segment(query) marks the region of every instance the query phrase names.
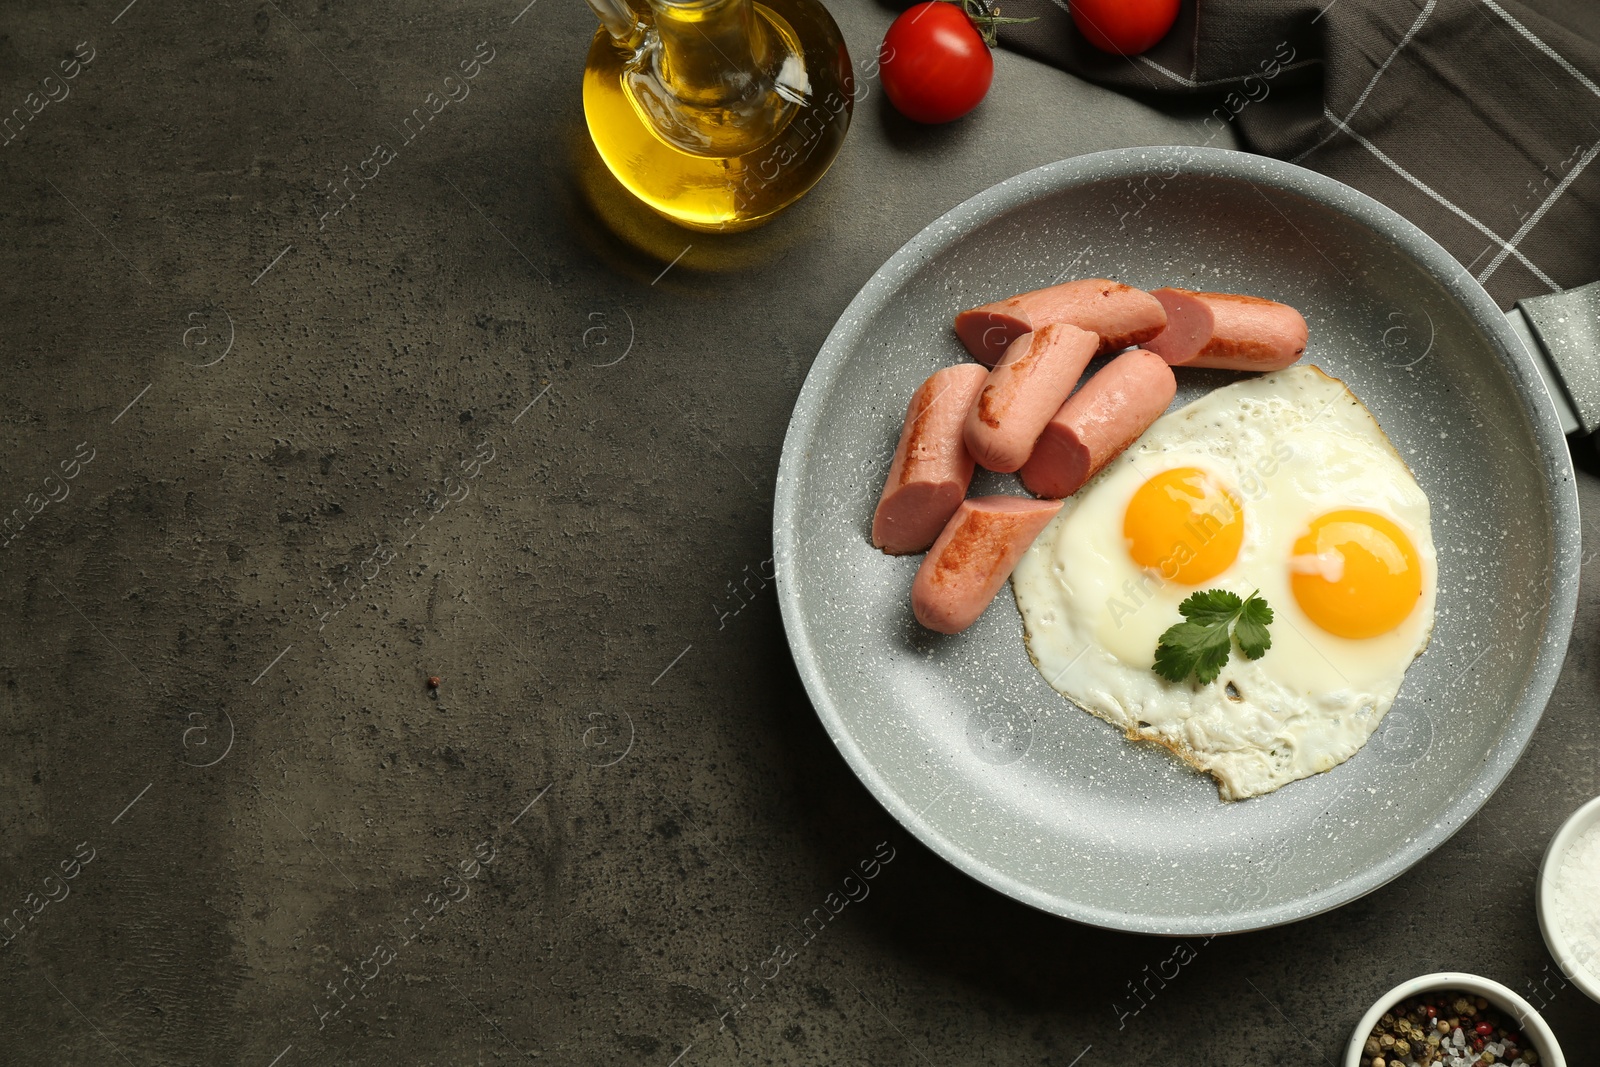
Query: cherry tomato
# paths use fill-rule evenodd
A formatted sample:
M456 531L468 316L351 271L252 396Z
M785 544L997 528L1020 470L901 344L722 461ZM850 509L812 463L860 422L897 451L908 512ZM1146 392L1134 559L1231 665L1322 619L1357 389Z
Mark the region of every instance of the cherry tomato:
M985 97L993 77L993 58L980 32L959 5L944 0L919 3L903 12L889 28L880 51L880 78L890 100L902 114L920 123L948 122L969 113Z
M1079 31L1097 48L1114 54L1133 55L1146 51L1160 41L1172 27L1179 10L1180 0L1070 0L1070 13Z

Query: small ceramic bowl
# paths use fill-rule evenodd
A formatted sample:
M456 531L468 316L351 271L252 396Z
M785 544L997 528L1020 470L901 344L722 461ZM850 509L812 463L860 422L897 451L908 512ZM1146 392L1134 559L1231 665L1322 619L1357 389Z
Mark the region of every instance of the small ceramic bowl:
M1417 977L1399 985L1378 999L1357 1025L1346 1051L1343 1067L1359 1067L1365 1042L1385 1012L1406 999L1432 991L1457 990L1485 998L1502 1012L1516 1020L1539 1057L1541 1067L1566 1067L1566 1060L1549 1026L1530 1004L1506 986L1483 977L1460 972L1441 972Z
M1542 860L1537 886L1537 909L1540 928L1548 948L1563 976L1592 999L1600 1002L1600 975L1595 972L1600 966L1600 946L1589 946L1587 952L1579 953L1571 932L1560 928L1554 922L1554 881L1555 871L1577 837L1600 822L1600 796L1580 807L1561 827L1553 837Z

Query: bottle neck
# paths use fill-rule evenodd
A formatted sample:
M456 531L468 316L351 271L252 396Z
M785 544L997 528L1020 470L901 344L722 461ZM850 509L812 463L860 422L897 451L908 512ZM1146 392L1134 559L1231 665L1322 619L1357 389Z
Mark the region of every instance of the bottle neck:
M650 0L661 47L660 74L676 96L688 103L705 106L732 105L765 89L763 76L772 62L772 42L761 19L755 17L752 0Z
M620 47L631 49L638 44L643 28L641 21L627 0L587 0L590 7L606 30Z

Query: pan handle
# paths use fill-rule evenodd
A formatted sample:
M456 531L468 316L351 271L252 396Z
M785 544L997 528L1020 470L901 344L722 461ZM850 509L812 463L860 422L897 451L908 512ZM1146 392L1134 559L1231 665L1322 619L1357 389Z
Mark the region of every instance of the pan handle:
M1507 315L1511 327L1523 340L1553 400L1565 433L1587 435L1600 429L1600 282L1548 295L1521 300Z

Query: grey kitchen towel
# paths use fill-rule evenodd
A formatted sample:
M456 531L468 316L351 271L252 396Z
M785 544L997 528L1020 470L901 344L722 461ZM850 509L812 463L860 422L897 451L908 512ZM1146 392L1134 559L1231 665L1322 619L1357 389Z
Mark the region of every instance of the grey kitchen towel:
M1231 124L1246 148L1326 173L1367 193L1416 223L1456 256L1506 308L1519 299L1600 280L1600 56L1600 1L1584 0L1184 0L1177 24L1164 40L1144 55L1122 58L1099 52L1077 33L1064 0L1000 0L1006 16L1038 16L1038 22L1001 27L1003 45L1101 83L1139 94L1204 96L1213 107L1207 126L1219 134Z

